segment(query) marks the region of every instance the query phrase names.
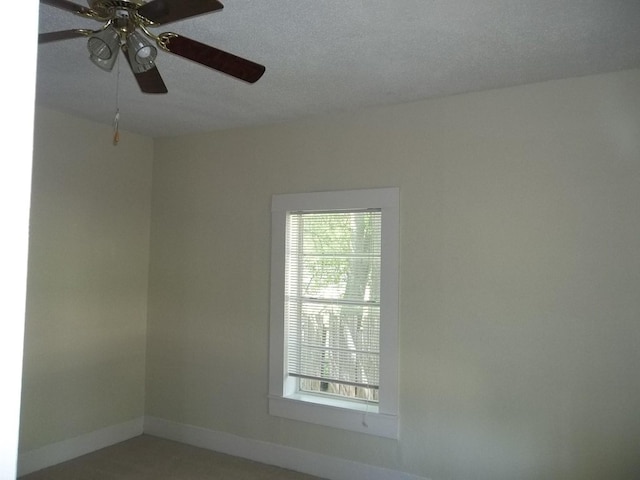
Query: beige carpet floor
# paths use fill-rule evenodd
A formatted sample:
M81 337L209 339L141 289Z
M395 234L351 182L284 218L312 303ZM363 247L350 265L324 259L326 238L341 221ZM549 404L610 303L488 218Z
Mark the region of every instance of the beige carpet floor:
M223 454L147 435L143 435L132 439L22 477L21 480L207 480L215 479L236 480L321 480L316 477Z

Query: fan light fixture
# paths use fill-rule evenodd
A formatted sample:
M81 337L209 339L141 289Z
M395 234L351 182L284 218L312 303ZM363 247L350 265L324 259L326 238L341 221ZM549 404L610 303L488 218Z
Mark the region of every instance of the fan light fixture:
M97 66L106 71L111 71L115 63L120 47L120 33L112 25L108 24L105 28L92 34L88 39L87 46L90 53L90 60Z
M108 71L112 70L121 46L125 51L134 74L146 72L155 66L154 62L157 55L157 48L150 43L125 17L121 17L112 22L107 23L103 29L90 34L87 45L90 55L90 60L101 69ZM143 28L144 33L148 31Z
M136 73L141 73L153 68L155 59L157 55L157 49L146 40L141 34L135 31L127 36L127 50L132 70Z
M107 60L117 56L120 44L120 36L117 30L112 26L110 25L105 28L97 32L90 36L87 46L89 51L92 56L102 60Z

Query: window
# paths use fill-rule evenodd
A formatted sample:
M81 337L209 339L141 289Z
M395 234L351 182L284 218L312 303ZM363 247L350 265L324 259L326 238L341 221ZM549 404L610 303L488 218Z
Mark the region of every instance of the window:
M272 415L393 438L398 438L397 319L398 307L398 188L383 188L351 191L274 195L272 205L272 251L269 408Z

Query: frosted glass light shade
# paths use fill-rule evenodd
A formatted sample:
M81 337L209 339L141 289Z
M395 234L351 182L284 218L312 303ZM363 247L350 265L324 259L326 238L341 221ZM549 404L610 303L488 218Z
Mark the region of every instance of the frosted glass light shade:
M120 37L118 31L112 27L107 27L107 28L96 33L91 36L88 41L88 48L92 57L103 60L108 60L117 56L120 44Z
M132 32L127 39L127 50L132 68L135 73L139 73L151 69L154 65L154 61L157 55L157 51L156 47L152 45L138 32Z

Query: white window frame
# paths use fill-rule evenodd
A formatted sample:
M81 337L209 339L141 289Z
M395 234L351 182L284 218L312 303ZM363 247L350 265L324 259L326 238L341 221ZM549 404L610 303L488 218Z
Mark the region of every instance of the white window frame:
M269 395L269 413L276 416L395 439L399 438L398 423L398 310L399 232L399 188L378 188L372 189L273 195L272 202L271 300L270 312ZM286 335L284 309L286 238L287 216L289 212L341 211L354 209L380 209L382 215L381 248L380 319L380 375L379 398L378 404L297 391L297 379L288 375L286 365Z

